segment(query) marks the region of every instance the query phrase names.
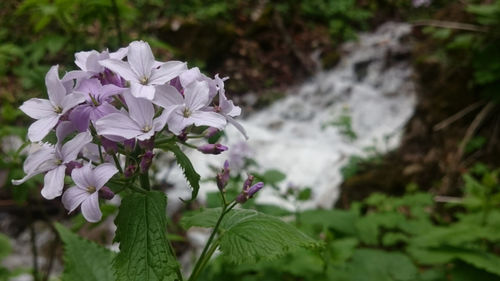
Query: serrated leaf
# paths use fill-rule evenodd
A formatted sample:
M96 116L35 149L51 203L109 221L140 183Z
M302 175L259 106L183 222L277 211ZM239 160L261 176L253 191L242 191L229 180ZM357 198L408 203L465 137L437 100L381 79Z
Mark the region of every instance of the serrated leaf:
M229 212L221 222L219 235L220 249L228 260L235 263L252 263L260 260L271 259L281 256L290 251L302 247L318 247L320 244L311 238L301 232L291 225L284 222L278 218L263 214L253 210L239 209L234 209ZM208 209L183 219L183 225L188 226L213 227L221 211L220 207L215 209Z
M59 224L54 224L64 244L64 271L62 277L62 281L91 281L114 280L113 273L111 266L112 261L115 255L116 254L95 243L84 239L80 237L63 226Z
M173 280L178 266L176 259L171 253L169 247L166 230L166 197L164 193L156 191L144 193L133 193L123 198L115 223L117 227L115 241L120 243L120 252L114 260L113 265L117 281L156 281Z
M200 186L199 185L200 180L200 176L195 170L190 160L180 148L176 144L168 143L163 145L167 149L173 152L177 160L177 162L182 169L185 177L189 183L192 188L192 195L190 201L194 200L197 197Z

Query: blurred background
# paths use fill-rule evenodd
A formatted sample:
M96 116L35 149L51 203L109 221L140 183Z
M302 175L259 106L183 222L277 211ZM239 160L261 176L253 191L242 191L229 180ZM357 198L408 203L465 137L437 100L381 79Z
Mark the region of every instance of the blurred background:
M215 168L229 158L235 172L228 193L238 194L245 170L253 173L267 185L258 198L244 206L282 217L327 246L320 250L302 250L269 262L235 266L220 258L202 276L206 280L500 280L500 114L500 0L494 0L232 0L2 0L0 8L0 280L59 280L63 268L61 258L62 246L52 226L53 221L61 221L84 236L105 245L111 245L114 230L113 219L117 209L117 200L102 205L105 220L95 225L86 224L80 214L67 215L59 200L47 201L40 196L42 177L37 177L20 186L13 187L10 180L21 178L27 128L32 121L17 108L31 97L46 97L44 77L51 65L59 64L62 72L75 69L73 53L84 50L116 50L134 40L146 40L151 46L157 60L182 60L210 75L229 76L225 91L243 110L242 122L251 137L247 143L237 132L229 130L222 140L231 147L227 153L209 158L196 152L188 154L204 180L199 202L183 205L177 198L190 192L181 174L170 157L161 157L155 169L155 188L165 190L169 196L170 234L178 255L188 269L205 233L185 231L178 222L183 212L206 206L217 206L214 181Z

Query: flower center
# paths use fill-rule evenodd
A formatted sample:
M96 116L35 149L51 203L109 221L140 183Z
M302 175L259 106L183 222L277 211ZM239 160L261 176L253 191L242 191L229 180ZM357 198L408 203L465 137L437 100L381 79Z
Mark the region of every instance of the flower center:
M150 125L147 125L143 127L142 132L146 133L150 131L152 128Z
M91 93L89 93L89 96L94 105L95 107L96 105L96 107L100 105L99 103Z
M88 186L87 188L87 192L90 194L91 194L95 192L96 192L96 187L92 186Z
M189 109L189 108L186 107L183 112L183 116L186 118L190 117L192 113L191 112Z
M63 109L61 106L54 106L53 108L55 113L59 114L62 113Z
M140 83L143 85L146 85L147 84L149 79L147 77L143 77L140 79Z

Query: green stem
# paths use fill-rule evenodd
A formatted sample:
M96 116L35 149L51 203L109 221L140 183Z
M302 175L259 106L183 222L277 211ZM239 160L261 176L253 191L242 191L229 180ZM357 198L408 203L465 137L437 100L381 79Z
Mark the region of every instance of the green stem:
M191 148L196 149L197 149L197 146L184 142L178 142L180 143Z
M183 277L181 272L179 264L177 264L176 267L176 273L179 281L183 281ZM169 251L174 258L176 258L176 254L174 250L170 240L168 239L167 238Z
M202 271L218 245L218 242L211 245L214 238L216 234L224 216L236 206L237 202L234 202L229 205L224 204L221 214L217 221L209 238L198 260L188 281L193 281L197 280L198 276Z
M123 174L123 171L121 166L119 162L119 160L115 153L113 153L112 156L114 160L116 166L120 173Z
M139 177L140 179L141 187L146 190L150 190L150 184L147 170L145 173L141 173Z

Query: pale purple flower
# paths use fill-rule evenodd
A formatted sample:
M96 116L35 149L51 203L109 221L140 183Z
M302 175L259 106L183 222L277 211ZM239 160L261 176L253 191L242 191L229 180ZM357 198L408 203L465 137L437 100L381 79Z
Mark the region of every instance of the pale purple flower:
M209 111L208 105L210 101L209 98L209 89L206 82L194 81L185 88L184 97L172 86L168 85L158 86L158 93L153 102L162 107L169 113L167 122L169 130L174 134L179 135L183 129L191 125L202 126L204 125L214 127L222 130L226 124L225 117L213 111Z
M263 188L264 184L263 182L258 182L252 186L245 189L237 196L236 201L239 203L244 203L256 193L261 189Z
M212 100L217 94L217 86L215 81L202 73L200 71L198 67L194 67L186 71L179 75L179 83L181 87L181 89L177 88L182 95L183 93L185 88L194 81L203 82L203 81L207 83L209 90L209 100Z
M246 132L242 125L237 122L233 117L239 116L241 113L241 109L239 106L235 106L233 102L226 97L225 92L224 85L224 81L228 79L227 77L221 79L217 73L214 80L217 87L218 92L219 96L219 106L215 107L215 111L220 113L226 118L227 122L231 124L241 132L246 139L248 139Z
M71 109L85 100L84 95L77 93L67 94L67 91L60 79L58 73L58 65L52 66L46 75L45 82L49 99L45 99L33 98L23 103L20 108L22 111L32 118L37 119L28 129L28 137L30 141L35 142L42 140L57 124L61 116Z
M74 108L70 113L69 118L80 132L86 131L88 129L90 121L96 121L105 116L112 113L116 113L119 111L110 103L112 100L112 96L122 92L126 89L115 86L112 84L105 85L103 86L99 80L94 78L83 81L74 91L85 96L86 102Z
M56 146L44 145L39 150L32 154L30 154L24 163L24 169L26 176L22 179L13 181L13 184L18 185L23 183L30 178L38 174L46 172L44 179L44 186L41 192L42 196L47 199L52 199L61 195L64 185L64 180L66 165L67 164L75 160L82 148L92 140L92 136L88 132L84 132L77 135L63 145L59 144L64 140L60 138ZM58 128L58 137L62 136L61 129Z
M187 69L186 63L176 61L172 61L160 64L155 61L152 51L148 43L143 41L135 41L130 43L127 54L127 62L116 59L108 59L100 61L101 65L117 73L130 83L131 92L133 96L152 100L155 95L155 85L163 85L179 75Z
M153 104L149 100L135 97L131 95L129 91L126 91L123 95L129 111L128 114L123 112L110 114L98 120L95 125L98 133L113 141L121 141L128 139L136 138L138 140L145 140L151 138L156 131L160 131L165 125L169 113L165 110L161 115L154 119L155 111Z
M224 151L228 150L228 147L218 143L214 144L208 144L202 145L197 148L197 150L205 154L212 154L217 155L223 152Z
M102 217L102 213L99 207L99 191L118 171L114 165L108 163L102 164L93 169L91 168L90 163L81 168L73 170L71 177L76 185L65 191L62 197L62 202L64 206L69 212L73 212L77 207L81 205L81 211L85 219L90 222L98 222Z

